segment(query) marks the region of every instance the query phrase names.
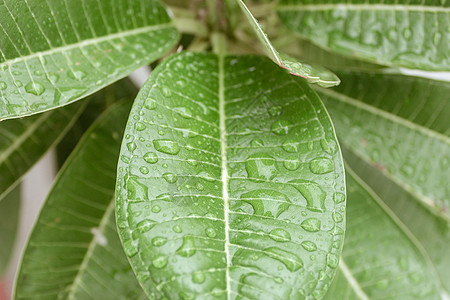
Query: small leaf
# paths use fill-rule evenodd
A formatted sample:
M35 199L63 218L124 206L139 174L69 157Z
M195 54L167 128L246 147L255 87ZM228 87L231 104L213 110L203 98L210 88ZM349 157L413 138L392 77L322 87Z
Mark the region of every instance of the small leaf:
M348 198L347 211L347 230L344 249L339 265L339 271L325 298L323 299L384 299L388 298L401 299L440 299L439 282L432 267L418 244L405 227L385 205L379 197L346 165L347 175ZM335 264L334 258L327 262Z
M322 67L316 66L313 67L309 65L302 63L295 59L287 55L279 53L273 46L261 26L244 3L242 0L236 0L247 18L251 26L259 39L264 46L268 57L270 58L281 67L287 69L291 74L302 77L307 79L308 82L317 84L324 87L330 87L338 85L340 81L338 77L330 71Z
M57 111L52 111L22 119L7 120L0 122L0 203L12 189L19 184L21 178L48 150L59 142L73 125L83 111L88 101L84 103L76 103L63 108Z
M450 28L448 21L450 14L450 8L445 1L413 2L404 0L393 2L388 2L380 0L365 2L353 0L349 1L338 1L326 0L320 1L298 0L281 0L277 7L279 16L285 25L294 32L322 47L342 54L385 65L427 70L450 70L449 42Z
M0 0L1 32L0 39L0 120L38 113L62 106L82 98L126 76L134 70L159 58L177 42L178 34L166 11L158 0L115 1L103 0L65 0L32 1L20 0Z
M18 186L15 188L5 196L4 200L0 202L0 272L0 278L7 269L14 250L14 245L16 238L17 231L19 223L20 203L20 186Z
M339 258L344 231L345 202L340 200L345 194L343 167L338 146L329 117L319 99L304 80L291 76L264 57L184 53L168 58L154 70L135 101L122 145L117 184L116 203L119 232L135 273L144 275L139 281L151 299L203 298L211 295L221 298L240 296L254 299L269 298L292 299L325 292L334 275L337 265L327 263L326 258L331 254ZM343 218L332 219L338 211Z
M43 208L26 247L16 283L16 299L140 299L143 294L124 254L116 230L114 214L114 175L119 152L121 138L128 114L131 102L114 104L88 130L61 170Z

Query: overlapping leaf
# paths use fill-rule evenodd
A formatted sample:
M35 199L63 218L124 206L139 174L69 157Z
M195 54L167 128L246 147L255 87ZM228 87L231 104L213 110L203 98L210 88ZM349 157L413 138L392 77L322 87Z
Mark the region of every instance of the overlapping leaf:
M242 0L235 0L241 8L257 36L265 48L268 57L280 66L290 71L294 75L306 78L308 82L317 84L324 87L330 87L338 85L340 82L339 78L332 72L322 67L316 66L313 67L304 63L302 63L295 59L285 54L281 54L275 49L260 25Z
M115 226L114 213L114 190L116 162L119 154L120 142L131 102L115 104L99 118L85 135L60 172L33 230L24 254L17 281L15 299L139 299L143 294L123 252Z
M86 103L78 103L62 108L57 111L52 111L22 119L8 120L0 122L0 202L4 199L9 192L17 185L24 174L53 146L58 143L61 139L76 121L86 105Z
M13 253L14 245L16 238L17 231L19 223L20 203L20 186L18 186L6 195L4 200L0 202L0 271L0 278L7 269L8 265Z
M135 101L122 146L117 185L117 221L124 248L143 287L151 299L205 298L212 297L235 299L241 297L260 299L264 297L286 299L319 297L324 294L334 275L341 250L345 220L345 191L342 161L329 117L319 99L303 79L290 75L264 57L182 53L168 58L154 71Z
M382 200L346 165L348 194L347 207L347 228L344 249L339 265L339 271L325 298L326 299L343 299L347 300L356 299L440 299L439 281L436 276L432 266L424 255L420 246L405 227L386 206Z
M103 0L65 0L32 1L20 0L0 0L0 119L17 117L44 111L70 103L98 90L127 75L137 68L159 58L177 41L178 34L164 8L158 0L141 0L135 1L119 0L115 1Z
M320 46L343 54L386 65L407 67L428 70L450 70L450 25L449 21L450 13L450 2L437 0L425 1L409 1L405 0L395 1L366 1L352 0L348 1L334 0L281 0L277 8L280 17L288 28Z
M426 250L437 270L445 287L449 292L450 260L447 249L450 244L450 216L449 212L450 196L450 176L448 171L450 160L450 144L448 120L450 113L450 104L447 100L450 93L450 83L417 78L394 75L346 72L339 74L343 79L343 85L334 91L321 89L320 93L332 115L341 141L347 149L345 156L349 163L361 176L381 197L410 229Z

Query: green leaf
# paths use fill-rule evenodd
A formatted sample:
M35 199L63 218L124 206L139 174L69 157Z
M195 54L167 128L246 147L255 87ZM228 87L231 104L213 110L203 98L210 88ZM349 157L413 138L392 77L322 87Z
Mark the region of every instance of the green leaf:
M417 199L444 218L450 221L450 171L450 132L448 120L450 113L450 103L447 98L450 93L450 83L412 77L371 73L341 73L346 82L343 86L331 91L323 89L319 91L333 116L342 142L364 160L374 165L405 189L416 195Z
M14 0L0 0L0 119L4 119L28 115L62 106L82 98L124 77L139 67L147 64L162 56L178 40L178 34L164 8L158 0L145 0L131 1L85 0L81 2L74 0L62 1L58 0L38 1Z
M439 282L428 259L423 253L420 245L405 227L383 202L350 168L346 165L348 194L347 207L347 227L344 250L339 265L339 271L328 292L325 299L394 299L440 299Z
M313 67L309 65L302 63L287 55L280 54L273 46L261 26L242 0L236 0L241 8L260 41L264 46L268 57L270 58L281 67L287 69L291 74L305 78L311 83L315 83L324 87L330 87L339 85L340 81L336 75L330 71L322 67L317 66Z
M4 199L9 192L17 185L24 174L51 148L59 142L66 133L74 124L84 109L88 101L81 103L77 103L63 108L57 111L52 111L27 118L21 119L8 120L0 122L0 202Z
M450 83L412 77L372 73L345 72L339 73L344 83L334 91L321 89L320 93L333 117L341 142L345 147L345 157L349 164L380 196L409 228L426 250L436 268L446 290L450 292L450 257L447 253L450 242L450 224L449 211L450 197L449 176L450 151L448 119L450 112L450 104L447 100L450 93Z
M116 162L119 156L120 142L131 102L127 101L114 105L103 114L86 133L59 173L31 235L24 254L17 281L15 299L136 299L143 294L124 254L116 230L114 216L114 191Z
M168 58L154 70L135 101L126 130L119 165L116 196L117 221L124 248L143 287L151 299L205 298L212 295L222 298L244 297L254 299L267 297L285 299L323 295L335 274L335 261L340 256L344 231L345 201L344 172L340 152L329 117L320 100L303 79L290 75L266 58L257 56L219 56L212 54L183 53ZM333 220L337 213L341 218Z
M0 202L0 272L0 278L7 269L14 249L14 245L16 238L17 231L19 223L20 203L20 186L18 186L7 194L4 200Z
M400 0L395 2L378 0L363 3L358 0L343 1L329 0L281 0L277 8L278 14L285 25L294 32L322 47L339 53L390 66L398 66L428 70L450 70L449 44L450 28L448 21L450 14L450 5L447 1L433 0L425 2Z

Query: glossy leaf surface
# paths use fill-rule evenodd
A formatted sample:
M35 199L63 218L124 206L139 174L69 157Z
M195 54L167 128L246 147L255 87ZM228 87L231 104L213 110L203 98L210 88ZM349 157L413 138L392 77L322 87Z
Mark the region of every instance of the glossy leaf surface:
M124 248L143 287L151 299L205 298L232 299L243 297L254 299L265 297L278 299L322 297L331 281L340 255L345 224L345 190L342 160L331 122L320 100L303 79L290 75L266 58L257 56L218 56L214 54L183 53L167 59L153 71L134 103L122 146L117 185L117 221Z
M106 0L62 1L58 0L38 1L14 0L0 0L0 119L28 115L58 107L79 99L98 90L127 75L139 67L155 60L164 54L177 40L178 34L164 8L158 0L144 0L132 1L122 0L112 1Z
M314 66L314 67L300 62L294 58L284 54L281 54L274 48L267 35L263 30L261 26L242 0L236 0L241 8L257 36L265 48L268 56L270 58L281 67L287 69L291 74L302 77L307 79L308 82L317 84L324 87L330 87L338 85L340 82L339 78L332 72L322 67Z
M450 241L450 232L449 209L450 199L449 174L450 150L448 118L450 114L450 104L447 100L450 90L450 83L410 77L384 74L347 72L339 74L343 80L343 85L333 91L321 89L320 93L332 115L341 141L347 150L345 156L349 163L389 206L410 229L426 250L436 268L447 291L450 290L449 274L450 266L450 257L447 252Z
M78 103L62 108L57 111L52 111L22 119L7 120L0 122L0 202L4 199L9 192L19 183L22 177L52 146L56 145L76 121L86 105L86 103Z
M20 203L20 186L18 186L6 195L4 200L0 202L0 271L0 278L4 273L7 269L9 264L10 259L11 259L19 223Z
M450 25L449 21L450 13L450 2L437 0L425 1L387 1L377 0L368 2L357 0L344 1L340 0L281 0L278 6L277 10L282 21L290 29L320 46L343 54L386 65L428 70L450 70Z
M421 251L420 247L405 227L386 206L378 196L346 165L348 194L347 201L347 228L344 249L339 266L339 271L325 298L326 299L343 299L347 300L354 299L440 299L439 281L435 275L433 268Z
M23 258L17 281L15 299L137 299L143 294L124 254L116 231L114 213L114 194L116 162L119 154L120 144L131 101L114 105L97 120L84 136L59 173L56 181L48 197L31 235Z

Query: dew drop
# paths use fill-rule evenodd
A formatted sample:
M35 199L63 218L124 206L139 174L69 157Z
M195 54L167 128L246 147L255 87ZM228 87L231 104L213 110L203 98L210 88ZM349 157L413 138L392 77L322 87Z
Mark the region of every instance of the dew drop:
M206 277L204 272L200 271L197 271L192 274L192 281L195 283L200 284L204 282L205 282Z
M283 163L284 167L288 170L292 171L297 170L300 166L301 163L300 162L296 157L288 157Z
M339 263L339 259L336 255L332 253L328 253L327 256L327 265L332 268L336 268L337 267Z
M148 188L146 185L139 182L136 177L132 176L130 176L127 180L127 184L126 184L128 191L128 199L131 200L139 200L144 201L148 200Z
M129 257L132 257L137 254L138 250L136 246L135 246L131 240L126 240L123 245L125 254Z
M166 173L162 175L164 176L163 177L166 181L167 182L171 184L175 183L177 180L177 176L175 174L171 173Z
M156 224L157 223L151 220L146 219L138 223L136 226L139 232L142 233L149 232L147 231L151 230Z
M215 230L212 228L207 228L205 231L207 236L211 238L217 237L215 236L217 235Z
M180 248L176 251L180 256L189 257L193 256L196 252L195 244L194 242L194 238L191 236L186 236L184 237L183 238L183 242Z
M342 193L336 192L333 197L334 201L336 204L341 203L345 201L345 195Z
M127 142L127 147L130 152L133 152L136 148L136 144L133 142L129 142L128 144Z
M163 268L167 265L168 261L168 257L163 255L159 256L154 259L153 259L152 263L154 267L159 269Z
M166 244L168 240L166 237L158 236L159 237L154 237L152 240L152 244L156 247L160 247Z
M134 128L138 131L143 131L146 127L146 125L145 124L141 122L136 122Z
M311 211L325 211L325 202L326 194L323 190L317 183L310 181L298 179L288 182L293 184L296 189L300 192L305 199L307 203L307 209Z
M158 158L156 154L153 152L147 152L144 156L143 158L147 163L154 164L158 162Z
M313 252L313 251L317 250L317 248L316 244L310 241L305 241L301 243L301 245L305 250L309 252Z
M251 155L246 159L245 164L245 168L248 174L248 177L254 179L272 180L274 178L278 175L278 172L275 159L269 155L265 153L257 153L252 155Z
M289 131L289 127L290 123L287 121L283 120L279 120L279 121L274 122L271 128L272 132L278 135L287 135Z
M282 107L278 105L273 105L275 106L270 107L268 110L269 115L273 117L281 115L282 111Z
M282 145L282 148L287 152L291 153L295 153L298 152L299 148L299 142L295 141L296 140L288 139L290 140L286 140Z
M68 73L67 73L70 78L77 80L81 80L85 78L87 74L84 71L80 70L69 70Z
M139 168L140 172L145 175L149 173L149 169L147 167L143 166Z
M295 254L279 248L275 247L270 247L265 249L264 248L264 253L273 259L277 260L284 264L289 271L294 272L300 269L303 265L303 261Z
M181 233L182 231L181 227L178 225L174 225L176 226L173 226L172 230L177 233Z
M165 86L163 87L162 88L162 92L165 97L170 97L172 94L171 89Z
M321 224L320 220L319 220L315 218L309 218L301 223L301 227L305 230L311 232L318 232L320 229Z
M375 284L378 289L386 289L389 285L389 281L387 279L384 279L380 280Z
M263 140L259 139L256 139L252 140L250 144L252 146L250 147L259 148L264 147L264 143Z
M291 237L289 233L285 230L280 228L277 228L270 231L269 236L271 239L280 242L286 242L291 240Z
M0 82L0 90L5 90L7 88L7 84L5 82L1 81Z
M333 212L332 216L333 220L337 223L339 223L343 221L343 218L342 214L341 214L338 212Z
M151 210L152 210L153 213L159 213L161 211L161 207L158 205L154 205Z
M153 143L154 146L157 151L162 152L168 154L175 155L179 153L180 149L180 147L178 143L174 141L162 139L163 140L154 140Z
M145 108L149 110L153 110L156 109L157 103L156 105L156 101L149 99L147 99L144 105Z
M310 163L310 171L316 174L325 174L330 172L333 171L333 164L331 160L327 158L324 157L318 158L312 160Z

